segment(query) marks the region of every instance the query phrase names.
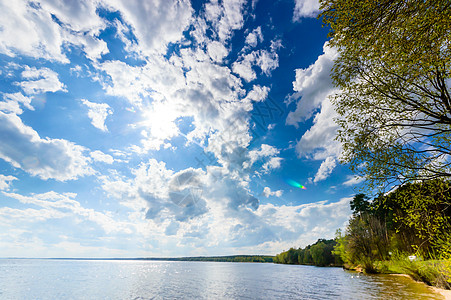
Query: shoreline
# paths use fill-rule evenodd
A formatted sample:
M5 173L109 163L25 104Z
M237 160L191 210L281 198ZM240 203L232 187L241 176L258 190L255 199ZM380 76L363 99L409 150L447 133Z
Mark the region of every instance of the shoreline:
M388 274L386 275L398 276L407 277L416 282L422 283L433 291L434 293L439 294L443 296L445 300L451 300L451 290L449 290L441 288L435 286L431 286L422 281L418 281L411 277L410 275L406 274L398 274L394 273L392 274Z
M429 285L423 281L414 279L413 277L408 274L402 273L376 273L379 274L384 274L388 275L397 276L407 277L416 282L422 283L423 284L432 290L434 293L439 294L443 296L445 300L451 300L451 290L446 289L435 286ZM359 266L353 266L345 265L344 264L343 269L357 272L362 273L363 273L363 269Z
M444 295L445 300L451 300L451 290L448 290L440 288L433 286L429 286L434 292L442 295L443 297Z

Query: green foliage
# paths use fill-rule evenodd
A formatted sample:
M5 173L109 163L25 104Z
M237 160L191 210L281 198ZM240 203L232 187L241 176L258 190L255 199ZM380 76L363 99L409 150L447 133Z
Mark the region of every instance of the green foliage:
M336 230L336 235L335 240L337 243L334 248L335 249L331 252L344 264L350 265L353 263L352 260L351 254L349 250L349 246L348 239L347 235L342 235L342 233L341 229Z
M339 256L347 266L360 266L367 272L384 272L407 273L413 277L435 285L445 286L444 282L451 279L451 264L431 265L416 261L410 262L406 256L414 254L420 259L440 258L447 262L451 260L451 185L449 181L435 180L422 182L408 183L385 195L381 194L369 202L363 194L356 195L351 203L354 213L350 219L344 236L341 231L337 231L336 238L337 243L332 254Z
M340 128L337 137L343 145L342 162L349 163L352 170L367 179L368 189L378 188L382 190L393 183L400 184L417 180L440 178L449 178L451 174L451 99L450 95L451 61L451 6L448 0L428 0L424 1L410 0L320 0L322 12L320 16L325 24L331 28L329 44L338 50L339 55L334 64L332 75L335 84L341 91L331 98L339 114L338 123Z
M384 201L392 204L395 228L397 232L404 232L404 235L414 242L414 248L418 255L426 257L435 256L444 252L449 252L449 245L451 238L451 187L449 182L434 180L422 183L406 184L400 187L395 191L386 196Z
M309 245L303 249L301 248L297 249L291 248L288 250L276 255L274 259L274 263L289 264L296 264L311 265L320 266L341 265L342 262L338 256L332 253L334 248L336 244L335 240L331 240L319 239L315 244Z
M353 200L350 201L351 210L353 210L354 215L365 213L369 211L370 209L370 203L368 202L369 198L364 194L361 193L354 196Z

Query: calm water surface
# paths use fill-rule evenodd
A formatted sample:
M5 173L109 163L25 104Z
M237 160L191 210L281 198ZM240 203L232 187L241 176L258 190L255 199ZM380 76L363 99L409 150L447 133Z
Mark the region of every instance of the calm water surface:
M39 260L17 259L0 259L0 299L444 299L439 295L434 293L426 286L403 277L386 275L370 276L344 271L340 268L322 268L307 266L248 263L192 262L128 261Z

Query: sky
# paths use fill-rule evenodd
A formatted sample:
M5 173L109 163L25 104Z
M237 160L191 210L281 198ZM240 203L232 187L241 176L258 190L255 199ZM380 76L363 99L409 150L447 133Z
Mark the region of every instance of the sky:
M335 92L329 73L338 52L327 44L327 30L317 18L320 4L314 0L225 0L221 1L155 0L79 0L14 1L0 0L0 257L152 257L257 254L273 255L293 247L304 247L320 238L333 238L336 230L345 227L351 213L349 203L361 183L339 160L342 145L334 139L337 129L333 119L337 115L328 97Z

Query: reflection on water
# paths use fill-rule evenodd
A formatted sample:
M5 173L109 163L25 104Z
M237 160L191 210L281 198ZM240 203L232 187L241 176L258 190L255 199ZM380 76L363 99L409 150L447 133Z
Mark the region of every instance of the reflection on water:
M128 261L103 261L0 259L0 299L181 299L360 299L444 299L439 295L434 293L425 285L400 276L382 275L363 275L353 272L348 272L338 268L323 268L304 266L246 263L194 262Z

